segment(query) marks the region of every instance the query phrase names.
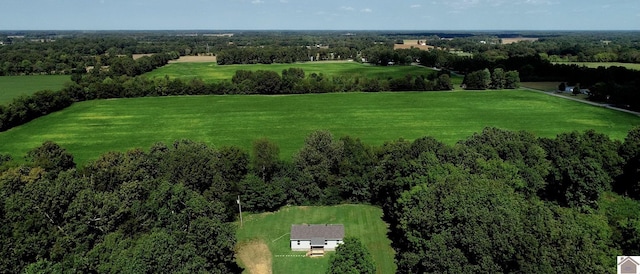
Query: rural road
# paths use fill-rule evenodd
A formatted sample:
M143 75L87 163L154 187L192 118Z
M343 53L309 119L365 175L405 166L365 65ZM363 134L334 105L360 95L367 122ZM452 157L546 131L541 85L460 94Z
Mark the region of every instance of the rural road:
M547 92L535 89L523 87L520 87L523 89L536 92L543 93L548 95L575 101L578 102L595 106L602 107L614 110L632 114L639 116L640 116L640 112L637 112L621 108L616 107L609 104L598 103L569 97L560 95L555 93L556 92Z

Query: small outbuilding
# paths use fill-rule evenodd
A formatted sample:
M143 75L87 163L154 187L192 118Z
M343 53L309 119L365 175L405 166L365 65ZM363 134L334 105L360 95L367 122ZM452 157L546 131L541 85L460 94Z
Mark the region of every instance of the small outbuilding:
M313 255L320 255L324 254L324 251L334 251L338 245L343 243L344 235L344 226L341 224L304 224L300 225L291 225L290 242L292 252L293 251L304 251L309 252Z

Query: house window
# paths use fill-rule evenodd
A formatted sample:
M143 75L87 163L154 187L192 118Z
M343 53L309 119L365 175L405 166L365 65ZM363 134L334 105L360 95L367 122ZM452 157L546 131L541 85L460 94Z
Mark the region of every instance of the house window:
M326 239L324 242L325 247L328 243L328 241Z
M297 244L298 245L300 245L300 241L298 239Z

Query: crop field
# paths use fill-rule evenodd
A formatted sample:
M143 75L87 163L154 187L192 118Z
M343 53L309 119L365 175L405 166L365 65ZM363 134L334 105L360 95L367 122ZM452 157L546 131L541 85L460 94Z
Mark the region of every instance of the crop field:
M515 38L502 38L501 41L502 44L510 44L519 42L523 41L534 42L539 40L539 38L527 37L517 37Z
M490 126L512 130L526 130L543 137L553 137L562 132L592 129L622 141L631 128L640 124L640 117L530 91L510 90L501 91L343 93L276 96L245 95L164 97L152 97L129 99L97 100L77 103L66 109L40 118L0 134L0 153L10 153L16 159L22 159L26 152L48 140L55 141L73 153L79 165L108 151L124 151L136 147L147 149L157 142L170 143L178 139L186 138L216 146L235 145L250 150L253 140L266 136L280 146L281 158L288 159L302 147L305 137L314 130L330 130L336 138L347 135L359 138L365 143L376 145L401 138L412 140L424 136L431 136L450 145Z
M523 82L520 84L522 87L534 89L542 91L557 91L558 87L560 83L558 82Z
M334 252L328 252L323 258L309 258L304 256L305 252L294 252L290 251L289 233L292 224L345 224L345 235L359 238L371 253L376 264L377 273L395 273L394 252L386 235L388 226L381 220L382 210L376 207L365 205L340 205L338 206L299 207L285 207L275 213L251 214L244 215L244 224L236 232L238 243L237 254L240 259L239 263L252 273L325 273L328 268L329 256Z
M636 70L640 70L640 64L632 63L609 62L608 62L552 62L555 64L563 64L570 65L574 64L580 66L585 66L591 68L597 68L601 66L605 67L618 66L624 67L628 69Z
M324 62L316 62L285 64L279 64L231 65L218 65L215 63L195 63L191 62L179 63L172 63L150 72L144 75L152 78L168 76L172 78L190 79L195 78L200 78L206 82L214 82L224 80L230 80L237 70L265 70L274 71L280 73L284 70L290 68L302 68L307 76L313 73L322 73L328 76L364 77L369 78L378 77L382 78L393 77L402 77L408 74L415 75L427 75L435 72L434 70L427 68L415 66L391 66L387 67L375 66L353 62L338 61L334 62L330 61Z
M38 91L49 89L54 91L62 89L64 83L70 80L69 75L37 75L33 76L0 76L0 104L6 104L10 102L15 98L21 95L28 95Z

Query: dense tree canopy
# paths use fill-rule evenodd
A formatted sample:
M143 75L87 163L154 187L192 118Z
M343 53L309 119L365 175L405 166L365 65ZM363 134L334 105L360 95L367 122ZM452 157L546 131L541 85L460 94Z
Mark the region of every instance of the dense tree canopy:
M349 237L345 237L343 243L336 248L335 254L332 254L330 259L329 268L326 274L371 274L375 273L375 265L370 253L364 245L360 241L358 238Z
M240 270L234 260L236 200L239 195L245 210L256 212L276 210L284 205L324 205L345 202L371 203L383 207L400 273L430 272L606 272L616 259L609 254L630 254L636 251L640 236L640 203L637 199L636 162L638 129L631 130L624 143L610 140L607 136L592 131L564 133L554 138L537 138L529 133L488 128L450 147L430 137L391 141L379 146L371 146L349 136L337 139L328 131L312 132L292 161L280 161L275 143L265 139L256 140L251 155L236 146L215 148L189 140L179 140L169 145L158 143L147 150L135 149L125 152L109 152L82 167L76 168L70 155L59 145L49 141L29 152L28 163L14 163L10 159L0 175L0 244L0 269L5 273L29 271L58 272L69 269L85 272L201 272L236 273ZM355 264L370 265L371 261L345 242L346 255L336 253L334 261L345 263L338 271L352 271Z

